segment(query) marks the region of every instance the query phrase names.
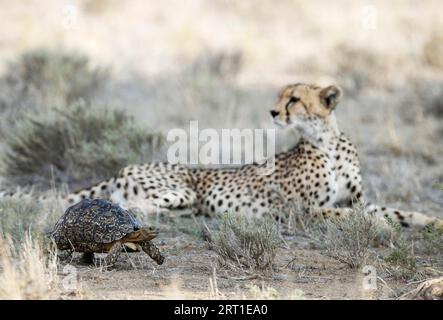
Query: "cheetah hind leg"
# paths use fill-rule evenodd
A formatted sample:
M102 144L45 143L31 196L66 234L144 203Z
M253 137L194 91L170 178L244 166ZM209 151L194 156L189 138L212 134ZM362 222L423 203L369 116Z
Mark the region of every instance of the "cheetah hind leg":
M153 203L147 203L149 204L145 204L140 211L144 212L149 215L160 214L167 214L171 212L172 211L168 208L164 207L160 207L160 206Z
M114 265L118 258L122 250L122 244L118 241L111 246L107 256L104 258L106 267L109 267Z

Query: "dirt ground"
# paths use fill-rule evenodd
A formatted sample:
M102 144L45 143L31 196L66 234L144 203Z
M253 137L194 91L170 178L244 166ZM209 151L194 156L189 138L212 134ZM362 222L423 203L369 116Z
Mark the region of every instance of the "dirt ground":
M103 254L96 255L95 265L85 265L80 262L80 254L75 254L69 264L75 266L78 277L76 290L71 292L62 289L60 299L241 299L395 299L401 291L415 286L406 286L403 281L377 279L377 288L365 290L362 270L353 269L325 255L319 250L314 248L310 240L302 236L284 236L284 244L277 252L274 268L272 272L255 272L230 267L223 263L207 242L190 228L196 222L191 218L180 218L176 228L160 228L160 236L154 241L166 257L164 264L159 266L144 253L122 253L114 268L106 270L99 265ZM65 262L60 267L60 271L69 263Z

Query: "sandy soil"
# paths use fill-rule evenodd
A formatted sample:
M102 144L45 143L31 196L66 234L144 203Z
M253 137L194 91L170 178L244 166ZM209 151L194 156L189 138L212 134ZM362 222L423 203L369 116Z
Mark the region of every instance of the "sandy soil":
M313 247L309 240L301 236L284 236L285 245L278 250L273 271L264 273L231 268L222 263L206 241L188 229L164 231L155 242L166 256L165 264L159 266L144 253L123 253L113 269L105 270L99 265L103 255L96 255L95 265L81 265L80 254L75 254L70 264L77 268L78 276L78 287L74 294L62 289L61 299L244 299L248 298L269 299L386 299L395 298L395 289L404 289L405 284L394 279L378 280L376 290L365 290L363 283L364 273L360 270L354 270L330 257L323 255L321 251ZM181 225L193 225L192 218L181 218ZM60 268L66 266L66 261Z

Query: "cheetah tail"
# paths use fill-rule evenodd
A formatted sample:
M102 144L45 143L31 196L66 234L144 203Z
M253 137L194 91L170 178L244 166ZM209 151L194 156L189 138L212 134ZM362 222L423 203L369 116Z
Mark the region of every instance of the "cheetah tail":
M422 213L411 211L407 211L399 210L391 208L374 205L370 204L366 209L368 213L373 215L377 217L377 218L390 219L393 221L397 222L403 227L414 227L423 228L429 226L434 226L438 228L443 228L443 220L436 217L426 215Z
M405 228L413 227L418 228L424 228L429 226L433 226L437 228L443 228L443 220L436 217L429 216L422 213L399 210L391 208L383 207L371 204L369 204L364 207L364 213L376 218L377 220L384 221L390 220L397 223L401 226ZM347 218L352 214L354 209L350 208L322 208L314 211L314 217L322 217L327 219L334 218Z

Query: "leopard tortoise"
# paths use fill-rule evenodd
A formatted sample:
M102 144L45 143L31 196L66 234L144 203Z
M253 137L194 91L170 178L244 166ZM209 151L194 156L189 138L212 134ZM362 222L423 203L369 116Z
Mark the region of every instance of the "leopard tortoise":
M104 261L108 267L113 265L124 248L128 248L131 251L143 251L149 255L156 263L160 265L164 262L164 258L157 247L151 241L159 234L153 227L143 227L129 210L125 210L119 206L109 201L101 199L85 199L68 208L64 214L55 225L50 235L59 250L71 250L83 253L82 261L88 263L92 263L94 258L94 253L98 253L109 252Z

